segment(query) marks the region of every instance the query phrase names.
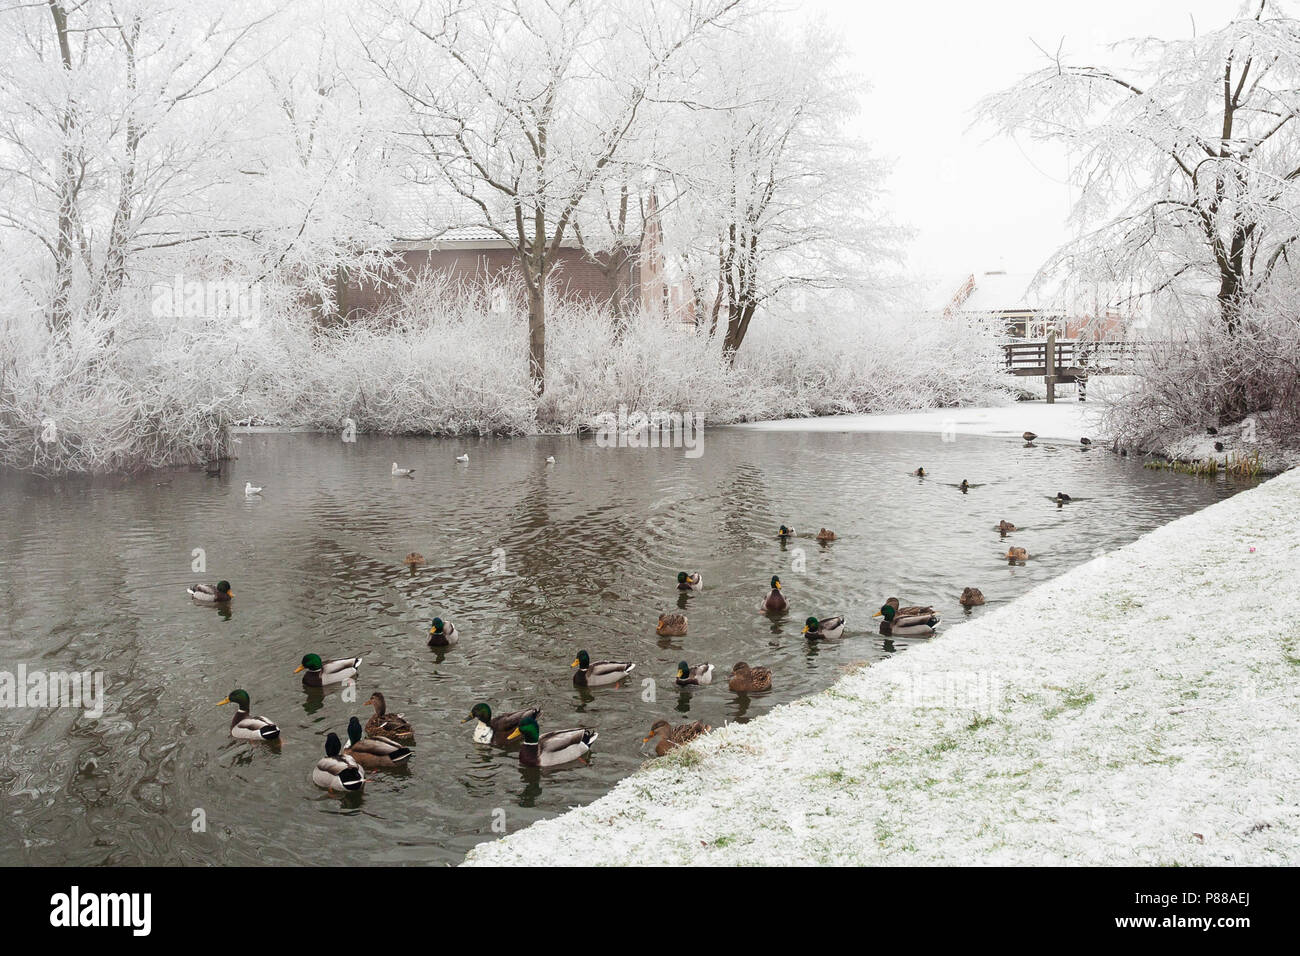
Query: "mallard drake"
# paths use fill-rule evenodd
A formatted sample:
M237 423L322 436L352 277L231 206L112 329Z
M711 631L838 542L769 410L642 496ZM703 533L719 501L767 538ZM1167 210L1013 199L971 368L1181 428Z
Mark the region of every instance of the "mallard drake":
M334 659L323 661L317 654L305 654L300 665L293 673L305 672L301 680L304 687L321 687L331 684L342 683L356 678L362 657Z
M362 767L367 769L400 767L405 764L413 753L411 749L388 737L364 737L361 722L354 716L349 719L348 734L350 745L342 753L343 758L351 757Z
M759 608L763 613L784 611L788 608L788 604L781 591L782 586L778 576L774 575L770 581L770 590L761 603Z
M1009 562L1024 562L1028 560L1028 554L1026 549L1022 547L1010 547L1007 553L1006 557Z
M527 766L549 767L572 762L585 756L598 737L596 730L580 728L551 732L541 736L536 718L528 718L521 721L507 739L523 738L519 754L520 763Z
M927 476L927 471L922 467L918 467L911 475L919 478L923 478Z
M454 624L450 622L445 622L439 616L432 619L429 633L428 647L446 647L456 645L459 639L458 632Z
M1027 443L1031 443L1039 436L1031 431L1025 431L1022 436L1023 440Z
M222 603L229 602L233 596L230 582L223 579L215 585L200 584L187 588L187 594L195 601L202 603Z
M714 671L714 666L709 663L705 663L693 666L689 666L686 661L680 661L677 667L675 682L678 686L704 686L712 683Z
M655 748L657 756L663 756L676 747L683 745L710 731L712 727L700 721L674 726L670 722L660 719L653 723L649 733L643 739L643 743L660 736Z
M1018 530L1014 524L1005 520L1000 520L997 529L1002 535Z
M573 677L573 685L583 687L594 687L614 684L628 676L635 668L635 663L604 661L592 662L586 650L580 650L570 666L578 668Z
M230 737L241 739L270 741L279 738L280 730L274 722L262 716L250 716L251 701L248 693L241 689L235 689L216 706L221 706L234 702L238 708L230 723Z
M964 607L968 607L981 606L985 604L985 598L980 589L966 586L963 590L959 598L959 604Z
M251 482L246 481L244 492L246 497L260 496L263 490L263 487L256 487L251 485Z
M493 717L490 706L485 703L478 703L472 708L469 716L464 719L462 723L475 719L476 723L473 735L474 742L500 747L504 745L523 720L536 721L542 711L536 707L508 713Z
M928 616L934 613L934 606L901 606L898 597L889 597L879 610L872 617L895 617L900 619L921 616ZM892 615L886 612L886 608L892 608Z
M684 636L687 632L688 619L685 615L678 613L668 613L659 615L656 631L660 636Z
M794 529L783 524L779 527L777 537L783 539L787 539L795 537L796 533Z
M751 693L764 692L770 690L772 686L772 674L770 669L766 667L751 667L743 661L735 664L728 684L730 691L742 693Z
M895 612L894 606L886 605L882 608L883 618L878 629L881 635L890 638L899 637L930 636L935 633L935 627L941 620L939 616L932 613L926 614L906 615L901 612ZM912 610L905 607L904 611Z
M677 578L677 591L695 591L697 592L702 590L702 575L698 572L688 573L683 571L678 573Z
M427 563L423 555L417 552L410 552L402 559L402 563L413 570Z
M364 786L365 779L364 774L356 759L341 753L341 744L337 735L331 732L325 739L325 756L319 760L312 773L312 780L317 786L332 792L336 789L347 792L358 791Z
M823 527L818 532L815 539L819 542L831 542L837 539L834 532L828 529Z
M836 639L842 635L846 619L842 616L834 616L822 619L815 617L807 618L802 632L810 639L819 639L823 638Z
M394 477L413 477L415 470L414 468L405 468L401 467L395 462L393 462L391 468L391 475Z
M405 745L415 745L414 736L412 727L402 714L387 713L385 697L382 693L374 692L365 703L374 707L374 713L365 726L366 735L373 737L384 737Z

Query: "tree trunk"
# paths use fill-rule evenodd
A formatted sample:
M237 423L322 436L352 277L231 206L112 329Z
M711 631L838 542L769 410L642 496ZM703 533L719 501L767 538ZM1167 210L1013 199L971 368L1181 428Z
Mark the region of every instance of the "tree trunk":
M545 388L545 325L546 309L544 279L528 289L529 365L529 376L532 389L537 396L542 396Z
M58 216L58 233L55 249L55 292L50 314L51 331L58 332L66 328L70 320L76 219L77 165L72 143L73 133L76 123L74 103L69 102L60 123L62 140L57 186ZM73 68L66 13L58 0L48 0L64 71L69 74Z

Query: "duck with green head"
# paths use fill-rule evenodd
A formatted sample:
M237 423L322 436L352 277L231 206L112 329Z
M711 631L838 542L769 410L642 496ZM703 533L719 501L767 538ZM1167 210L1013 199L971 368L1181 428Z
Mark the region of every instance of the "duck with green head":
M784 611L788 608L788 604L782 593L782 587L779 577L774 575L770 580L770 590L764 598L760 605L760 611L767 613Z
M884 617L879 626L879 633L886 637L932 636L935 632L935 627L940 621L940 617L928 609L930 613L911 614L905 616L904 612L915 610L907 607L898 612L892 605L886 604L876 616Z
M351 756L343 754L340 740L336 734L328 733L325 743L325 756L319 760L312 773L312 780L317 786L332 792L336 790L347 792L359 791L364 786L365 776L357 760Z
M304 687L317 688L337 683L343 683L356 678L362 661L362 657L324 660L318 654L310 653L303 656L300 666L295 669L294 674L303 672L302 683Z
M687 573L683 571L678 573L677 578L677 591L693 591L697 592L702 590L702 575L698 572Z
M348 731L349 745L343 752L343 756L352 758L364 769L391 769L404 766L414 751L389 737L365 737L361 723L355 715L349 719Z
M796 533L794 529L783 524L779 527L777 535L781 540L790 539L795 537Z
M802 632L810 639L836 639L842 635L845 624L845 619L842 615L823 618L811 617L807 618Z
M488 703L478 703L472 708L470 714L461 722L476 721L473 737L475 743L504 747L520 723L526 720L536 721L542 710L536 707L494 716Z
M235 689L216 706L235 703L237 708L230 725L230 736L240 739L272 741L280 738L280 730L274 722L262 716L251 716L251 699L244 689Z
M444 621L441 617L434 617L429 630L428 647L449 647L458 643L458 631L453 623Z
M675 679L676 685L681 687L692 686L705 686L712 683L714 672L714 667L710 662L691 666L684 660L678 663Z
M233 596L230 582L223 579L215 585L200 584L187 588L187 594L196 602L209 604L229 602Z
M600 661L592 662L587 650L580 650L571 665L577 669L573 677L573 685L581 687L595 687L616 684L630 674L635 668L635 663L610 661Z
M529 718L521 721L516 729L509 735L508 740L522 739L519 755L520 763L527 766L548 767L569 763L581 759L588 753L598 736L595 730L580 728L552 732L542 735L536 718Z

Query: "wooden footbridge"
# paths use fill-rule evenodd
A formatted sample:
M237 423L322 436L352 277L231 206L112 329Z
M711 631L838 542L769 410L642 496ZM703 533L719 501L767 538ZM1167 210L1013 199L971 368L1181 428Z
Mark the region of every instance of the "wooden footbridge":
M1101 342L1057 339L1054 333L1049 333L1045 341L1019 340L1003 344L1006 372L1016 376L1044 378L1047 385L1047 402L1055 402L1055 385L1059 383L1077 384L1079 401L1086 401L1086 383L1090 375L1116 374L1137 355L1137 345L1131 342Z

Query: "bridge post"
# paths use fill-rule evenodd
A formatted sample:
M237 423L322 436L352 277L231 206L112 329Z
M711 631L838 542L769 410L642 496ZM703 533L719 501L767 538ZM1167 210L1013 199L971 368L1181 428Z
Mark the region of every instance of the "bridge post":
M1044 366L1047 404L1055 404L1056 366L1056 332L1054 328L1050 328L1047 333Z

